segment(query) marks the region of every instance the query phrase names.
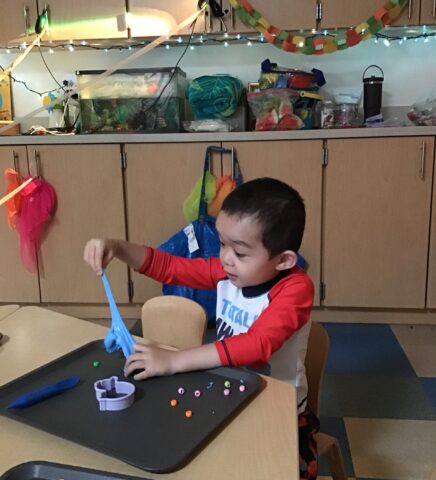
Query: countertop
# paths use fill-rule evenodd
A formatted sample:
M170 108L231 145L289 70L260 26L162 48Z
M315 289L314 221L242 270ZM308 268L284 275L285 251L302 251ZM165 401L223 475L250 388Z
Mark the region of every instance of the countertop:
M343 138L403 137L408 136L436 136L436 127L411 127L358 128L340 129L328 129L276 132L225 132L142 134L134 134L120 133L116 134L40 135L0 136L0 145L81 144L113 144L136 143L166 143L221 142L256 141L281 140L309 140Z

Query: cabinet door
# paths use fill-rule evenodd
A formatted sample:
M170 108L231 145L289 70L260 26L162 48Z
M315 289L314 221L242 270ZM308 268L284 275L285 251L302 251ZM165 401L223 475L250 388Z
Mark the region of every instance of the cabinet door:
M222 144L226 147L235 147L244 181L262 177L272 177L283 181L296 188L304 199L306 207L306 227L300 252L308 263L307 271L314 283L315 289L315 305L319 305L319 300L321 235L322 167L321 163L322 141L314 140L312 141L277 141L255 142L239 142Z
M36 174L35 158L39 157L40 168L38 173L54 186L57 196L57 207L55 215L48 228L41 246L39 258L41 295L42 302L50 302L107 303L101 281L96 277L82 259L86 241L94 237L125 238L125 223L122 180L119 145L61 145L57 146L28 146L31 172ZM108 275L116 301L122 303L128 302L128 286L127 267L119 262L113 261L108 268Z
M187 224L183 214L182 207L183 202L190 193L196 182L202 175L205 150L208 145L203 143L187 144L159 144L125 145L127 159L126 186L128 233L129 240L135 243L142 243L156 247L166 240ZM133 272L134 288L133 302L143 302L152 297L162 294L161 284Z
M18 43L25 40L26 35L34 32L34 28L37 16L36 11L36 0L25 0L27 1L0 2L0 42L3 44L14 43Z
M254 9L258 10L271 24L282 30L289 30L312 29L316 28L316 0L271 0L268 2L261 0L251 0L250 2ZM230 5L229 0L222 0L223 11L225 15L223 19L229 32L256 32L253 28L244 24L239 18ZM224 30L218 21L214 18L214 31Z
M125 0L116 0L94 1L77 0L73 2L69 0L38 0L40 11L46 4L49 10L50 28L48 35L48 40L70 40L120 38L127 38L127 30L118 31L117 16L125 14L126 11Z
M421 25L436 25L436 0L421 0L420 21Z
M132 37L149 37L165 35L171 31L185 20L198 11L198 0L167 0L163 3L162 0L130 0L129 19L129 24ZM203 33L205 28L205 14L200 14L196 22L194 32ZM175 34L191 34L192 28L188 25Z
M19 236L17 230L12 230L8 227L6 219L5 208L1 206L0 231L1 246L0 251L0 302L15 303L34 303L40 301L38 278L38 273L29 273L25 268L21 261L20 257ZM6 189L6 181L3 174L5 168L10 167L15 169L23 175L28 175L27 154L26 147L22 146L16 147L0 147L0 192L2 197Z
M325 306L353 307L423 308L425 303L431 194L431 182L433 171L434 138L429 137L393 138L328 140L329 162L326 170L325 191L325 229L323 263L323 275L326 289Z
M432 209L431 230L430 243L429 266L428 280L427 291L427 308L436 308L436 177L434 178L433 193Z
M320 28L344 28L353 27L369 19L383 3L378 0L322 0L322 18L320 24ZM409 0L409 4L405 8L399 18L398 17L391 25L415 25L419 24L419 15L420 5L419 0Z

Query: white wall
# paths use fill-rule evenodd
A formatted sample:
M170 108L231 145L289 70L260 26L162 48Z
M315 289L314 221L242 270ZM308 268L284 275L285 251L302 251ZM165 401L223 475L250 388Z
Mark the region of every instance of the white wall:
M401 45L397 41L387 48L382 42L376 44L371 40L342 52L320 56L305 56L286 53L269 44L237 45L222 46L208 45L188 50L180 65L190 79L204 74L227 73L237 76L244 82L257 81L260 70L260 64L265 58L284 66L309 70L314 67L323 70L328 84L324 88L327 94L335 91L360 93L362 89L362 74L367 65L377 64L384 70L385 76L383 91L383 107L408 106L417 100L426 98L436 84L436 39L430 39L429 43L408 41ZM57 79L71 78L76 70L85 69L106 69L130 55L129 51L111 51L107 52L87 50L57 51L53 54L44 51L45 59ZM45 68L38 52L32 52L14 72L16 78L26 81L29 87L39 91L46 91L57 86ZM129 65L128 68L145 67L174 66L184 47L172 47L168 49L159 47ZM13 84L13 93L15 117L21 118L41 106L41 98L37 95L27 92L22 85ZM5 68L16 56L12 54L2 54L0 58L0 64ZM48 115L43 111L42 116Z

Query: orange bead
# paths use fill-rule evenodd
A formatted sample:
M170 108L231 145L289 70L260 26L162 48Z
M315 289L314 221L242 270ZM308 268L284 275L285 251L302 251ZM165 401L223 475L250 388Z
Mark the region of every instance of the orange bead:
M185 415L187 418L191 418L193 414L192 410L186 410L185 413Z
M170 405L173 407L177 406L178 402L176 399L172 399L170 402Z

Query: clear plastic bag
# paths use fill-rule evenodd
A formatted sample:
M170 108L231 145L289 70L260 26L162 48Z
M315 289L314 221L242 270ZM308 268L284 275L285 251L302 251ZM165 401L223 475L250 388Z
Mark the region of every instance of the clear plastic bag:
M248 101L251 109L256 118L256 131L285 130L295 130L304 128L305 124L302 118L296 114L296 102L301 98L299 93L293 90L287 89L272 89L256 92L251 92L247 94ZM306 109L301 108L299 112L307 118L312 117L312 105Z
M411 109L407 114L408 119L415 125L420 126L436 126L436 99L434 96L433 98L413 104Z

